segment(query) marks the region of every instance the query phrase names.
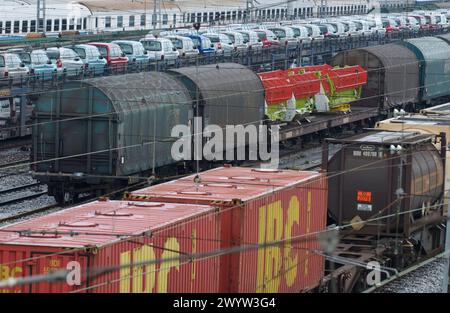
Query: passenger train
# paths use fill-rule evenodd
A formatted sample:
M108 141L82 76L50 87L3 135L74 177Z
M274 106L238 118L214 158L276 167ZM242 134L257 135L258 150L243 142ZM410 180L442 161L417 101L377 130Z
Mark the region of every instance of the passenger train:
M260 1L250 12L246 8L246 0L224 0L219 3L213 0L168 1L130 0L93 0L68 2L63 0L40 0L41 6L45 1L45 8L41 12L41 20L37 21L37 0L0 0L2 11L0 18L0 37L22 36L33 32L44 32L49 35L67 31L74 31L94 33L99 33L107 31L155 29L170 29L190 26L194 23L213 24L226 24L237 23L250 20L255 21L268 21L292 18L300 18L317 17L320 13L320 1L314 0L303 0L276 2ZM370 9L368 0L336 0L328 2L327 8L322 8L324 13L329 16L364 14Z

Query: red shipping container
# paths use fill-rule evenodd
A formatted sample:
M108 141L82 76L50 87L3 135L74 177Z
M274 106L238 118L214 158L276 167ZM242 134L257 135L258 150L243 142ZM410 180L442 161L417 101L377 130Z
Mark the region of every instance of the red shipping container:
M81 285L71 285L66 282L43 282L2 289L0 292L68 292L72 291L95 292L217 292L219 285L219 257L189 260L176 260L178 256L219 251L220 234L219 219L213 207L189 204L160 203L118 201L99 201L68 209L31 220L10 225L0 229L0 280L48 273L52 271L79 265L81 276ZM125 267L97 276L93 275L92 269L119 266ZM145 265L141 263L168 258L170 261ZM142 264L129 265L134 262Z
M198 174L201 179L194 182L195 175L166 183L138 190L127 195L128 199L135 201L167 201L179 203L207 204L221 207L221 236L222 248L236 246L253 247L267 243L282 240L283 244L249 250L223 257L221 268L220 290L224 292L299 292L308 290L316 286L324 275L324 258L313 251L321 249L315 235L308 235L325 229L327 212L327 185L325 175L317 172L306 172L283 170L266 170L232 167L223 167Z

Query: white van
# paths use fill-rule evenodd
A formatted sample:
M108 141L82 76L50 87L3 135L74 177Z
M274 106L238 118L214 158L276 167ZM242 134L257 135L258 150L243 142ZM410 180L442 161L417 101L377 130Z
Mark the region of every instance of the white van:
M175 63L179 56L178 50L173 46L172 41L166 38L144 38L140 40L146 50L147 51L151 61L163 60L167 61L167 64L175 64Z
M199 54L199 50L194 48L194 44L191 38L181 36L177 35L172 35L164 37L171 41L173 45L178 51L181 58L193 58L197 57Z

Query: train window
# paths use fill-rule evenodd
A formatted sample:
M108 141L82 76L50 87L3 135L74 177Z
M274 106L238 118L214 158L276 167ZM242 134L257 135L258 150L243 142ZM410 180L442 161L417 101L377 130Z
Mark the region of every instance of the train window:
M231 13L232 12L228 11L226 13L226 19L227 21L231 20Z
M176 14L173 14L173 25L175 26L177 24L176 19Z
M31 20L30 23L30 32L35 32L36 30L36 20Z
M129 27L134 27L135 25L135 16L131 15L130 17L129 15Z
M237 12L235 11L233 11L232 14L232 20L235 21L237 16Z
M106 17L105 18L105 28L110 28L111 26L111 18L112 17L108 16Z
M67 30L67 19L62 19L61 28L62 32L63 31Z
M118 16L117 19L117 26L118 28L122 28L123 26L123 16Z
M5 24L5 33L7 34L11 33L11 21L6 21Z
M152 25L156 25L157 23L157 15L156 14L152 14Z
M27 33L28 31L28 21L22 21L22 33Z
M46 31L50 32L51 30L52 32L52 21L51 19L47 19L46 22Z
M145 26L146 24L146 15L144 14L143 13L140 17L140 26Z
M238 11L238 20L241 20L242 18L242 11Z
M202 13L197 13L196 20L198 23L201 23Z
M223 12L225 11L221 12L221 18L219 19L224 20L225 20L225 12Z
M75 19L73 18L72 17L69 21L69 30L74 30L75 24L74 26L75 22Z
M78 18L77 21L76 29L79 30L81 30L82 26L82 19L80 18Z
M14 33L19 33L20 29L20 21L14 21Z
M0 21L0 34L4 33L3 32L3 23L4 22Z
M298 9L296 8L294 8L294 17L297 17Z
M189 13L191 14L187 14L189 15L189 19L190 23L194 23L195 21L195 13Z
M207 22L208 17L208 13L206 12L204 12L203 15L203 22Z
M209 12L209 20L211 23L214 19L214 12Z
M85 18L87 17L83 18L83 29L87 29L87 18Z
M168 14L163 14L163 25L167 25L168 23Z
M59 19L55 19L54 22L54 31L60 31L60 21Z

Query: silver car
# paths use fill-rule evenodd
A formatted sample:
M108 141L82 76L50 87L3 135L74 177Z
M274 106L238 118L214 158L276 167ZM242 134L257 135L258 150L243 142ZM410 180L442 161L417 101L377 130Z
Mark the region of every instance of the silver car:
M0 85L6 86L12 84L17 84L26 83L29 78L29 73L30 71L28 67L23 63L18 55L10 53L2 53L0 56L0 74L1 80Z
M53 48L48 48L46 51L47 55L53 64L56 64L58 74L63 74L69 77L78 77L83 76L84 72L84 63L77 53L71 49L67 48L59 48L55 47Z

